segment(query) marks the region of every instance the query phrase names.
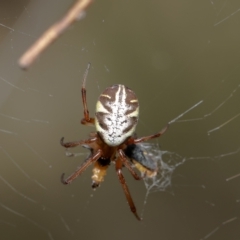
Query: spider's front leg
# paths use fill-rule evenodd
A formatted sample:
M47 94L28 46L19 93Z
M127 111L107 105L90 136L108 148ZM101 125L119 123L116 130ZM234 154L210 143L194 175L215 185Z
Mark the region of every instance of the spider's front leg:
M119 149L118 152L119 155L121 160L125 167L127 167L127 168L135 179L135 180L139 180L142 179L134 170L129 162L128 158L127 158L122 149Z
M88 157L90 158L88 158L80 165L81 166L77 168L77 170L66 179L64 179L64 174L65 176L64 172L61 177L61 180L63 184L68 184L70 183L75 179L85 170L86 170L86 168L99 159L102 155L102 151L103 150L99 149L92 155Z
M129 205L132 212L138 220L143 220L138 216L137 211L135 205L132 198L129 190L124 177L122 173L122 162L120 158L118 158L116 162L116 166L115 164L117 174L120 182L122 186L124 193L127 199Z

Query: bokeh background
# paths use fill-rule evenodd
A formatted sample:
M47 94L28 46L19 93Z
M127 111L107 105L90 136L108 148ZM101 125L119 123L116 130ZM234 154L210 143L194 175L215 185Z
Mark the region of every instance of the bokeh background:
M236 0L178 1L125 1L95 1L87 10L85 18L71 26L37 61L28 71L21 70L17 63L20 56L46 29L65 14L73 2L61 0L24 1L2 0L0 4L0 176L0 217L1 239L69 240L74 239L136 239L191 240L195 239L228 240L240 238L239 216L240 200L240 162L240 79L239 57L240 27L240 2ZM135 181L124 168L124 173L137 208L144 220L138 223L130 211L115 172L114 167L110 167L104 182L94 193L91 188L91 167L68 187L60 184L60 176L63 172L70 175L86 157L86 150L79 147L73 151L83 154L75 158L67 158L64 150L58 142L63 135L67 141L86 139L93 129L81 125L80 120L83 115L81 99L81 81L88 62L92 63L87 82L87 99L91 115L94 115L95 104L100 93L108 86L118 83L125 84L136 92L140 102L140 118L136 133L140 136L152 134L162 129L167 123L177 118L163 136L154 142L167 154L167 161L173 161L172 172L168 187L163 192L160 185L155 185L154 192L147 190L142 182ZM184 114L191 106L192 110Z

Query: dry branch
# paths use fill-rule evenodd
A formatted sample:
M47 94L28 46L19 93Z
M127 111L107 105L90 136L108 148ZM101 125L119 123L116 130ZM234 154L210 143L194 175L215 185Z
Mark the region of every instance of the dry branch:
M62 19L58 22L53 25L45 32L43 34L22 56L19 60L19 64L21 68L25 69L29 68L29 67L42 52L55 40L62 34L64 30L71 25L74 21L78 20L81 15L83 14L85 9L89 6L92 1L93 0L78 0Z

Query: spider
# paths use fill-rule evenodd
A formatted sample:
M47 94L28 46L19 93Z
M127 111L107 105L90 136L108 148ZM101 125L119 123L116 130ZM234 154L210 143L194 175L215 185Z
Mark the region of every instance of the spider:
M81 89L84 112L84 117L81 121L81 124L91 126L95 125L96 129L96 133L90 133L90 139L64 143L64 138L61 138L60 143L64 148L72 148L80 145L90 150L90 155L77 169L74 173L65 179L64 178L64 174L62 174L61 180L63 184L69 184L81 174L88 167L94 163L92 179L92 188L96 189L104 179L107 169L111 162L115 163L115 169L129 205L132 212L138 220L142 220L139 216L122 172L122 168L126 167L135 179L139 181L143 177L151 177L157 175L157 165L145 157L144 153L141 149L139 143L155 138L160 137L167 129L169 125L165 127L159 132L152 135L139 138L133 136L138 121L139 109L139 105L138 100L134 92L124 85L114 85L105 89L97 101L96 108L95 118L90 118L86 98L86 80L90 66L90 63L89 63L84 75ZM142 174L141 178L132 167L136 167Z

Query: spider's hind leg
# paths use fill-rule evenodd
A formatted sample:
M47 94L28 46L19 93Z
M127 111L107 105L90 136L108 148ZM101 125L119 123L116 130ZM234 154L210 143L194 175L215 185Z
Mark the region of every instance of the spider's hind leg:
M82 99L84 111L84 117L81 121L81 124L85 125L92 126L95 124L95 119L90 117L89 115L89 111L87 106L86 91L86 81L89 69L90 69L91 64L89 62L86 70L87 71L85 71L82 83L82 90L81 88L82 95Z
M64 143L64 138L63 136L60 140L60 144L64 147L66 148L70 148L75 147L80 145L85 147L88 148L88 144L90 144L96 142L97 138L98 137L93 137L87 140L83 140L71 142Z
M147 141L151 139L157 138L159 137L166 132L169 127L169 124L167 124L161 131L157 133L152 135L139 138L133 139L135 138L130 138L129 140L129 144L134 144L143 142Z

